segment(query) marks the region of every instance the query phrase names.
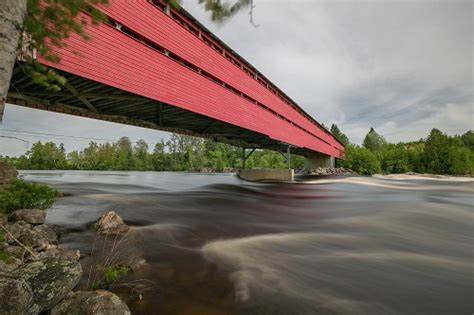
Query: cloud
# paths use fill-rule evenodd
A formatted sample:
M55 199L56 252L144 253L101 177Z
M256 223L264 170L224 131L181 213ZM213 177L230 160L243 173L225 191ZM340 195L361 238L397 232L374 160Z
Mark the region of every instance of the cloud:
M387 1L383 0L363 1L255 0L254 20L261 26L255 28L249 22L248 12L244 11L222 25L213 24L197 0L185 0L182 5L231 47L249 61L319 121L327 125L336 122L353 142L360 143L371 126L394 142L424 138L433 126L449 133L460 133L473 128L473 1ZM68 124L58 124L55 115L41 115L32 110L16 110L10 108L6 116L8 128L91 136L98 134L105 138L116 138L125 134L135 139L142 137L152 143L167 134L136 128L99 122L89 123L77 118L67 118ZM65 139L66 144L72 148L84 146L88 142ZM0 154L5 153L5 141L13 141L0 138ZM20 142L14 152L24 150Z
M184 6L286 92L318 120L328 125L336 121L353 141L359 143L370 127L391 133L386 137L392 141L413 140L424 136L432 126L448 131L455 129L457 133L473 128L473 65L472 42L473 31L472 1L371 1L365 2L333 1L273 1L255 0L254 18L261 27L254 28L249 24L246 11L221 26L209 22L207 15L195 1L186 0ZM454 106L457 112L439 119L440 115ZM394 123L397 127L388 128L389 123ZM427 124L423 129L419 127L420 123Z

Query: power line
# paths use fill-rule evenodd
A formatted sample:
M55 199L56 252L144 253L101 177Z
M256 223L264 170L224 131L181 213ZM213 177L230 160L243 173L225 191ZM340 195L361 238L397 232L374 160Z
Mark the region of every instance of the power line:
M22 139L17 137L11 136L0 135L0 138L5 138L17 140L24 142L26 146L26 149L28 152L29 148L29 141Z
M0 132L4 132L18 134L22 134L35 137L47 138L51 138L62 139L62 138L78 140L85 141L98 141L115 142L119 139L88 137L69 135L49 133L29 131L14 129L0 129ZM157 142L152 142L148 144L155 144L159 142ZM3 136L6 137L8 136Z

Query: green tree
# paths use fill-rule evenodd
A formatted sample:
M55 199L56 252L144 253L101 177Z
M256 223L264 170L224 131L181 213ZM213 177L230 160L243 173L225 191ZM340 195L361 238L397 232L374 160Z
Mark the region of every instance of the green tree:
M148 145L145 140L141 139L136 142L136 143L133 149L134 161L135 169L140 170L149 170L151 167L151 160L148 153L148 149L149 149Z
M334 136L337 139L345 146L347 146L349 144L349 140L347 136L341 131L335 123L333 123L330 130L331 132Z
M372 127L364 139L363 144L364 147L372 151L375 151L380 149L383 145L387 143L385 139L374 130Z
M135 166L133 153L132 144L128 137L122 137L117 141L116 145L116 163L115 165L117 170L129 170L134 169L134 165Z
M4 107L17 54L20 50L29 63L25 70L37 84L54 91L60 90L65 83L65 79L53 70L38 63L32 58L34 50L50 61L56 62L60 59L51 51L51 47L64 47L63 39L67 38L72 34L78 34L85 39L89 38L83 27L90 23L95 24L106 20L106 16L96 6L101 5L107 5L109 0L1 0L0 5L0 38L2 39L0 47L0 60L2 71L0 71L0 123L3 117ZM251 13L253 9L252 0L237 0L233 5L217 0L198 0L203 4L206 11L211 11L213 21L222 21L229 18L245 7L250 6ZM175 9L179 9L180 0L164 0ZM80 15L85 11L88 15Z
M461 136L461 140L462 140L465 146L472 150L474 150L474 132L471 130L469 130Z
M380 161L381 167L382 172L387 174L396 173L404 173L410 170L410 167L408 153L403 143L396 144L387 144L382 146L377 154Z
M57 147L55 143L51 142L44 143L38 142L33 145L31 149L27 154L29 157L30 167L28 168L35 169L64 169L66 166L66 156L64 151Z
M370 150L366 148L353 145L346 146L346 159L341 162L341 166L352 170L362 175L370 175L381 172L380 162L377 156Z

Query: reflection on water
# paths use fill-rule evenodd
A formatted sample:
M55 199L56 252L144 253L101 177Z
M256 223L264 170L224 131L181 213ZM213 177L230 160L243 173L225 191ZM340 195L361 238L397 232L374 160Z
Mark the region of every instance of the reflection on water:
M473 181L456 182L423 178L402 180L387 177L367 178L323 179L314 183L282 184L252 184L243 182L231 175L208 175L179 173L127 172L77 172L23 172L26 179L47 182L72 195L59 200L48 215L48 222L69 226L72 230L63 240L85 251L90 245L90 233L84 227L106 210L114 209L131 225L139 240L137 247L150 263L134 277L154 280L158 285L145 295L144 300L131 302L132 311L137 314L473 314L473 243L474 231L473 196Z

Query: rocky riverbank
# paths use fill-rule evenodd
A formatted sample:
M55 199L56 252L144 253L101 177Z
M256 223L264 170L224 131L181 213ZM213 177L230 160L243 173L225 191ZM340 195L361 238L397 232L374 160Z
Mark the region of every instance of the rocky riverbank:
M78 250L73 250L59 244L60 236L55 227L45 224L46 212L38 209L23 209L14 212L8 216L0 213L0 301L0 314L37 314L45 312L52 314L125 314L131 314L129 308L117 295L105 290L81 291L74 291L83 276L83 268L79 260L81 256ZM111 234L124 232L128 228L118 216L109 212L97 223L98 233Z
M349 176L356 175L358 174L349 169L343 168L325 168L319 167L315 169L306 169L304 170L300 173L297 175L318 176L327 176L331 175L344 176Z

